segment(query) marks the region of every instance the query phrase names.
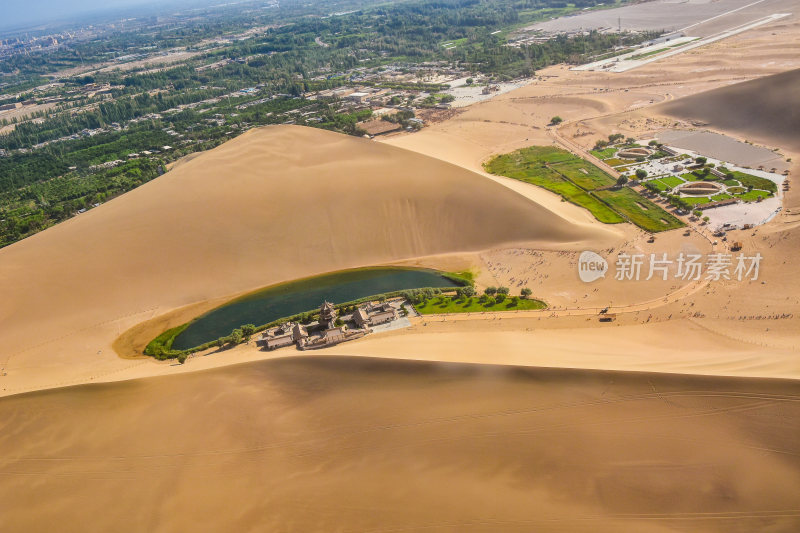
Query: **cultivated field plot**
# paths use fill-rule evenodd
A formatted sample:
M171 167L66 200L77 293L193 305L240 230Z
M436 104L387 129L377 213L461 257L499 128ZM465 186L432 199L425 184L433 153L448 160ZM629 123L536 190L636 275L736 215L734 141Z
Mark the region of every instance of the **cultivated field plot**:
M606 200L605 196L599 193L609 192L602 189L615 185L615 180L599 168L567 151L559 148L534 146L496 157L484 165L488 172L524 181L544 188L562 196L566 200L587 209L600 221L606 223L619 223L628 220L648 231L662 231L683 226L682 222L632 189L626 189L621 198L633 198L633 203L617 200L620 204L618 208ZM640 213L641 209L639 205L647 206L646 213ZM606 155L612 155L617 149L611 149Z
M539 186L557 194L566 200L587 209L600 221L606 223L618 223L625 222L623 218L577 185L555 170L563 163L570 162L573 158L578 161L583 161L566 151L554 148L544 147L530 147L512 153L498 156L486 164L487 172L516 179ZM594 167L598 172L603 172L584 161L584 167ZM589 179L588 175L584 176Z
M627 188L623 188L616 190L607 190L597 191L596 195L607 203L616 211L621 213L636 225L648 231L657 232L679 228L685 225L681 220L667 212L653 202L644 198L634 190Z
M602 187L612 185L616 182L612 177L595 166L590 164L579 158L575 157L574 160L567 161L551 166L554 170L568 178L568 179L586 190L593 190Z

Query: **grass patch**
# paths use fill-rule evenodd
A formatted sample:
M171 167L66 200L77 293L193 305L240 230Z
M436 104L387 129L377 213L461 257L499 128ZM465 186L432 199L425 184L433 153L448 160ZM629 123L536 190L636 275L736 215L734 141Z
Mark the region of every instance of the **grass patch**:
M655 187L660 191L666 191L666 190L671 188L662 181L659 179L654 179L652 180L648 180L646 183L652 184Z
M685 197L681 199L686 203L690 205L698 205L708 203L712 200L706 197Z
M771 180L737 171L728 172L733 174L734 179L738 180L744 188L751 186L755 189L759 189L773 193L777 192L777 185Z
M609 175L597 167L575 156L573 160L555 164L552 168L569 179L570 181L587 190L593 190L597 188L615 184L615 180Z
M682 227L686 224L657 205L630 188L622 188L617 190L606 190L598 191L594 194L608 204L616 211L624 215L633 223L647 231L658 232ZM646 206L644 210L641 205Z
M187 328L191 323L185 323L185 324L166 330L150 342L145 348L144 353L148 355L157 356L170 352L175 338Z
M464 286L473 286L476 273L470 270L464 270L466 271L450 272L443 272L442 275L447 278L452 280Z
M670 188L673 188L683 184L685 181L679 177L673 176L667 176L659 179Z
M765 199L774 196L770 192L759 190L751 190L753 191L746 192L742 194L737 194L735 197L747 202L757 201L760 195L761 199Z
M637 162L635 160L625 159L614 158L610 158L603 161L610 166L615 167L622 165L629 165Z
M510 297L499 303L492 299L485 303L480 302L480 297L465 297L460 299L450 296L441 296L427 300L421 304L414 305L418 312L423 315L431 314L499 311L532 310L544 309L548 306L542 301L534 299L527 299Z
M600 159L605 159L613 157L618 149L611 147L600 150L591 150L590 153L596 157Z
M665 47L667 48L663 48L644 53L631 56L626 59L632 60L636 60L641 59L655 55L662 52L669 50L669 47Z
M575 160L582 160L566 150L554 147L546 146L531 146L512 153L518 154L530 161L535 161L553 164L558 163Z

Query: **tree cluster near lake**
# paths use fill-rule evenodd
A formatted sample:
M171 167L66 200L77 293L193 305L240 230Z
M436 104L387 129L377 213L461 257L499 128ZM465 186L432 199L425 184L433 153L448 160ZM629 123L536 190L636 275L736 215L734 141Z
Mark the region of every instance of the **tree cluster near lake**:
M532 299L527 296L512 296L502 293L496 293L492 295L484 294L479 296L462 294L454 296L448 295L440 295L423 299L415 304L415 308L421 315L433 314L466 313L530 310L546 309L547 305L542 300Z

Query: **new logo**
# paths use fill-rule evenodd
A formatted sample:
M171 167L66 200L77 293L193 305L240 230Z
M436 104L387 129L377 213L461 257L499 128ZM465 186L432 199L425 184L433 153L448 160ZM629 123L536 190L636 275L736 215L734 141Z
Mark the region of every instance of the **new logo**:
M603 278L608 270L608 263L603 257L596 253L591 251L583 251L580 255L578 262L578 273L581 280L586 283L590 283L600 278Z

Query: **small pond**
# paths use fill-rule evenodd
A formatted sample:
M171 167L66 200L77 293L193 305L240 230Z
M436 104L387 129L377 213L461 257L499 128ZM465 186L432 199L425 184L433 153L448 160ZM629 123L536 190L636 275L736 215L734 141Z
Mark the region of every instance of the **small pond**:
M326 300L335 303L344 303L369 296L401 290L430 287L441 288L460 286L457 282L434 270L388 267L342 271L271 286L232 301L207 313L194 321L173 340L172 348L178 350L188 349L230 334L232 330L245 324L263 325L279 319L316 309Z

